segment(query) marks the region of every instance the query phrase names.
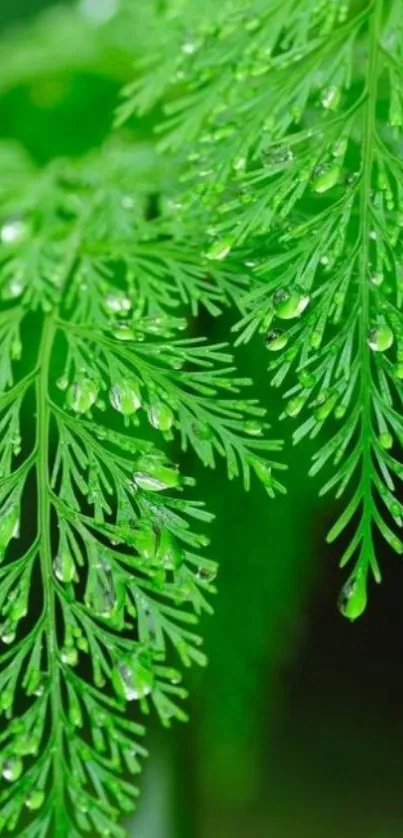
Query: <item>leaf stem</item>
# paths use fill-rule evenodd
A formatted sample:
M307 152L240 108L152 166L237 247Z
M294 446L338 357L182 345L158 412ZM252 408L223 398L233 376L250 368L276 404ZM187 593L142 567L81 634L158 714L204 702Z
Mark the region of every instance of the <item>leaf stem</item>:
M53 563L51 537L51 506L49 502L49 465L50 411L48 400L48 382L52 350L54 340L57 309L45 318L39 354L40 365L36 382L37 410L37 488L38 510L39 549L44 595L44 608L46 624L46 631L52 724L55 815L55 821L60 829L64 816L64 806L63 783L59 768L63 750L63 733L59 723L60 717L60 695L58 653L56 602L53 580Z
M369 553L373 564L375 560L372 545L372 508L373 504L372 493L372 436L371 351L368 345L368 336L370 328L370 291L369 276L372 177L376 127L377 92L379 69L379 38L384 0L376 0L371 11L369 38L369 57L367 99L364 118L363 153L363 170L360 212L361 221L360 236L362 244L360 268L360 280L359 289L361 308L360 333L361 365L361 392L362 414L361 432L362 454L362 472L361 485L363 493L363 515L362 519L363 535L362 555L366 558ZM374 574L378 575L377 568L373 566Z

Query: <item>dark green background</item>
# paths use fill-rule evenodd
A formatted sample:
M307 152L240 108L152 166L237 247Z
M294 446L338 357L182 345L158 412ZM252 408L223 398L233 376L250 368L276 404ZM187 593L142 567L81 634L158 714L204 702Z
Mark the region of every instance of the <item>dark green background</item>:
M336 603L342 576L337 568L338 549L325 548L324 536L335 509L317 501L318 484L308 479L309 451L291 448L289 427L285 425L288 496L271 503L258 486L246 497L238 484L228 484L223 467L215 474L204 472L197 463L187 461L186 468L197 472L200 494L218 517L212 528L211 555L221 563L215 616L202 623L210 665L208 671L192 676L190 706L192 722L163 734L155 724L150 743L153 756L145 772L143 800L130 832L138 838L339 838L396 838L403 835L402 609L403 571L400 560L384 551L385 580L381 588L373 591L369 609L356 625L347 624L337 612ZM0 136L20 139L41 164L57 154L78 155L100 142L107 131L120 84L130 77L131 54L123 48L110 61L104 47L91 63L73 48L74 62L59 59L57 45L54 56L22 71L16 61L15 73L0 69ZM279 397L268 390L267 354L259 342L237 356L242 372L254 376L257 393L273 418L279 411ZM12 20L34 15L45 4L39 0L1 0L0 17L4 32ZM206 319L194 326L214 338L226 338L232 321L227 318L216 324ZM16 55L37 38L34 34L14 39ZM148 124L137 128L147 134Z

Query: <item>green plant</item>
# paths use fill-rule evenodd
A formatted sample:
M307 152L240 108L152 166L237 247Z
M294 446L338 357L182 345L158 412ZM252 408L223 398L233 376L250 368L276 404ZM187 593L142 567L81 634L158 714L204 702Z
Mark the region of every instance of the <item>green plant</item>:
M317 437L325 423L330 429L313 460L312 476L325 466L331 470L321 494L336 488L337 498L348 497L327 539L331 542L346 532L341 564L353 566L340 598L340 609L352 620L366 609L368 576L381 580L375 545L377 531L398 554L403 552L399 531L403 519L400 499L403 377L402 268L403 171L401 161L402 139L402 20L398 0L334 3L301 0L211 3L173 2L166 3L164 16L155 4L156 50L140 63L141 73L127 92L120 119L153 106L163 91L166 115L160 126L160 151L181 158L183 203L187 215L197 214L201 205L208 217L205 260L242 260L250 273L250 289L237 301L243 315L236 328L238 344L249 340L257 333L263 334L272 356L273 386L285 388L286 405L282 417L299 418L293 441Z
M240 310L239 344L261 332L273 357L274 384L279 387L291 375L284 417L310 411L294 437L316 436L327 419L333 429L315 457L313 474L330 461L336 466L324 489L351 490L351 498L329 537L334 538L352 521L356 526L342 562L354 561L341 608L352 619L364 610L369 569L379 579L373 536L376 527L399 553L402 549L393 524L401 525L401 506L393 482L400 474L402 348L400 257L402 197L399 15L398 3L331 4L308 0L204 2L192 0L149 1L141 18L146 48L119 112L118 123L149 110L160 134L159 155L138 127L78 161L52 160L39 170L21 150L5 143L0 149L0 392L0 544L3 560L0 569L1 640L6 649L0 656L1 768L0 814L2 829L36 838L52 834L76 836L92 830L101 835L122 835L118 814L132 809L136 792L126 776L140 769L142 725L127 713L127 701L137 702L145 713L153 703L164 724L186 717L179 701L186 695L174 661L205 663L195 625L214 589L215 563L199 555L208 540L192 526L210 520L203 506L183 493L192 483L171 462L166 445L193 449L205 465L214 466L217 454L226 458L229 477L241 475L246 488L254 472L271 496L283 489L277 478L279 442L266 441L263 409L238 393L250 381L236 376L228 348L182 334L201 308L215 317L227 305ZM34 52L34 72L40 74L53 64L52 37L48 53ZM4 73L3 88L27 76L24 60ZM72 54L87 67L93 60L85 48ZM125 14L137 13L128 2Z
M0 570L1 640L6 649L1 655L0 702L6 720L1 733L3 789L0 793L1 826L33 837L50 834L75 836L92 828L100 834L122 835L115 818L132 808L135 791L124 775L137 772L144 750L138 742L143 727L125 715L126 702L137 701L145 713L151 701L164 724L187 717L177 701L185 696L180 672L170 666L171 646L184 666L205 661L194 626L201 611L210 609L205 596L214 590L215 564L198 553L208 542L191 524L210 520L202 505L181 495L191 480L183 477L159 447L179 433L183 450L191 445L205 464L213 467L216 455L225 455L230 477L241 473L247 487L253 470L271 495L279 487L268 453L279 446L263 439L263 411L254 402L241 399L237 393L249 381L234 377L231 357L222 345L210 346L201 339L181 336L187 325L180 313L185 307L196 314L199 304L216 313L227 295L236 294L239 282L229 271L212 269L208 274L192 261L194 231L180 230L158 212L150 218L152 194L164 196L165 186L151 149L116 142L78 162L54 161L39 172L22 153L5 146L2 157L1 222L1 426L0 541L3 561Z

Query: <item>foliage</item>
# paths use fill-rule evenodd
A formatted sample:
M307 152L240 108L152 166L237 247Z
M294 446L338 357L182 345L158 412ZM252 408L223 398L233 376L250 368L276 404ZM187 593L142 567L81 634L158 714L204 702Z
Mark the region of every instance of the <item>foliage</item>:
M282 418L299 418L293 441L316 439L326 424L327 434L315 454L310 474L316 475L325 465L333 470L321 493L335 489L338 499L346 498L327 540L344 536L341 564L353 566L339 601L342 613L354 620L366 609L368 577L381 581L376 549L378 534L400 555L403 548L398 532L403 522L400 495L402 426L403 330L401 317L403 174L401 160L403 116L401 90L402 28L400 4L395 0L352 2L233 0L219 4L189 0L168 0L163 9L154 3L154 50L138 63L139 75L126 92L119 120L154 107L163 96L165 117L159 128L161 153L171 152L182 168L180 201L187 215L197 214L201 205L208 217L205 260L244 259L252 285L240 301L241 319L236 328L238 344L249 340L257 333L263 334L271 354L272 386L284 388L286 401Z
M151 149L114 142L80 162L56 160L39 171L18 148L3 147L1 157L1 403L1 626L0 691L4 723L1 731L3 788L0 794L1 827L31 837L55 834L75 836L94 828L99 834L123 835L116 821L120 812L131 810L136 792L125 776L140 769L142 726L126 714L126 702L137 701L145 713L152 702L164 724L186 717L179 700L186 696L171 654L185 666L206 662L194 627L201 612L210 609L206 596L214 590L215 564L198 553L209 541L192 526L211 519L201 504L182 493L191 484L160 448L178 433L183 451L191 445L205 465L214 466L216 455L225 456L230 477L241 474L246 488L254 471L272 496L280 488L270 456L280 445L263 439L263 409L237 395L248 381L235 376L231 358L224 346L185 336L184 308L195 314L201 304L214 314L237 290L240 280L227 269L206 271L192 261L194 232L181 229L153 207L155 194L165 195L165 185Z

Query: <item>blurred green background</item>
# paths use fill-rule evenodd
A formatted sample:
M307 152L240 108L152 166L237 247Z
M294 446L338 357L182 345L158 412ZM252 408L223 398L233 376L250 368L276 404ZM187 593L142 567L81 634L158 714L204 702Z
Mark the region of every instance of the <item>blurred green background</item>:
M208 671L194 673L189 681L191 724L162 733L156 722L150 736L151 756L144 773L140 807L128 830L137 838L353 838L396 838L403 835L402 607L403 569L399 560L385 552L386 581L373 594L368 611L356 625L346 624L336 610L341 577L337 567L338 549L325 547L325 534L334 509L317 501L318 485L307 477L310 450L292 448L289 428L285 425L288 495L271 503L257 486L246 496L239 485L227 483L223 468L214 473L204 471L195 461L185 467L198 475L199 492L217 517L212 529L211 555L221 563L214 617L204 620L202 628L210 661ZM138 34L119 19L118 0L87 0L56 7L48 0L0 0L0 138L16 138L25 145L40 164L57 155L78 155L99 144L107 133L121 84L130 79ZM273 419L280 411L278 395L269 391L266 354L259 342L238 354L240 371L255 378L257 394ZM232 322L227 316L219 321L204 319L194 327L214 339L226 339ZM147 133L150 126L138 124L138 133Z

